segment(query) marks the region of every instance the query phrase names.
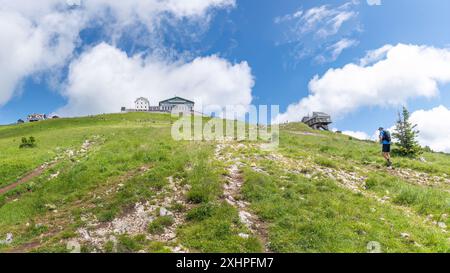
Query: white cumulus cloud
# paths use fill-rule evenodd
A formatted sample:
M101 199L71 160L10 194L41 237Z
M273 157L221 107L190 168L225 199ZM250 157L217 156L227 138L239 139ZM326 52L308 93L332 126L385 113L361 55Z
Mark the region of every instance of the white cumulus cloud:
M120 1L98 0L41 0L37 1L21 0L0 0L0 70L2 74L0 81L0 107L4 105L16 94L20 91L20 84L25 78L35 74L61 68L68 64L74 56L74 49L80 45L79 33L95 21L103 21L103 28L115 28L110 32L115 35L119 35L126 31L125 27L139 23L145 25L150 33L154 30L154 25L159 23L160 18L167 15L174 20L185 18L195 20L208 19L208 10L215 8L226 8L235 6L235 0L138 0Z
M370 140L371 138L367 133L360 131L345 131L341 132L345 135L347 135L353 137L357 139L364 140Z
M140 55L129 56L124 52L110 45L102 43L84 54L71 64L68 80L68 85L63 95L68 99L68 104L56 112L65 116L72 116L101 113L116 112L123 106L131 107L137 97L143 96L149 98L152 104L156 106L159 101L176 95L194 100L199 104L213 104L222 106L233 104L248 106L252 100L251 92L254 82L250 67L244 62L233 64L216 56L201 57L189 62L169 62L152 57L144 57Z
M65 16L60 13L49 13L39 19L39 24L37 24L18 13L8 12L0 10L0 69L2 72L2 76L0 80L0 107L8 102L17 90L19 82L25 77L31 74L45 70L61 66L66 62L71 55L76 45L79 33L72 30L80 30L82 19L78 13L73 13L69 16Z
M420 132L419 137L419 143L423 146L430 146L433 150L438 151L450 153L450 109L444 106L440 106L429 110L419 110L412 113L410 118L412 123L417 124L417 128Z
M310 95L289 106L286 112L278 116L278 121L298 121L304 115L313 111L321 111L329 113L336 117L339 117L363 107L372 106L390 107L405 104L409 99L420 98L431 98L439 95L439 86L450 82L450 50L424 46L399 44L395 46L384 47L377 53L370 52L359 64L351 63L337 69L331 69L321 76L317 75L310 81L309 86Z

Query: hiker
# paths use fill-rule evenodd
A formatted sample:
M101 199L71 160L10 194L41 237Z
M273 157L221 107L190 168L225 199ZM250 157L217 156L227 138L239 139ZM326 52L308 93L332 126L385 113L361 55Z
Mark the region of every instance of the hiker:
M391 158L390 154L391 150L391 135L389 131L384 129L385 128L380 127L379 130L380 133L379 138L380 142L382 145L382 153L387 162L387 166L390 167L392 166L392 163L390 159Z

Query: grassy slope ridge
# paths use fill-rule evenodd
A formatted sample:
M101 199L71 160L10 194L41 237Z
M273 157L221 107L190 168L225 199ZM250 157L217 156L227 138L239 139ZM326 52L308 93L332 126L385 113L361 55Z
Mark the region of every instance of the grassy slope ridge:
M197 142L173 141L170 135L172 117L162 114L130 113L45 121L39 123L0 127L0 188L10 185L28 173L46 163L53 162L40 174L14 189L0 196L0 243L9 232L13 234L12 244L0 244L0 251L39 252L68 252L67 242L81 244L81 251L124 252L260 252L266 250L277 252L366 252L368 242L378 242L384 252L450 252L450 240L446 229L450 224L450 155L428 153L423 156L427 162L406 159L394 158L396 170L385 170L378 145L327 132L314 132L302 124L290 124L281 126L280 147L274 151L265 151L261 143L227 142L218 155L216 142ZM18 149L21 138L30 136L37 138L37 147L32 149ZM254 222L248 226L242 219L242 207L227 199L242 201ZM233 178L238 188L232 190L232 199L223 190ZM235 166L239 166L236 174L230 174Z

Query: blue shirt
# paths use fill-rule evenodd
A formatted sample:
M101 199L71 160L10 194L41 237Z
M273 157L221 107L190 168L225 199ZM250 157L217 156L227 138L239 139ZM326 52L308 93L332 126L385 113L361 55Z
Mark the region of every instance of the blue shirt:
M387 144L392 144L390 142L386 140L382 140L382 144L386 145ZM383 139L385 132L386 131L381 131L380 134L380 138Z

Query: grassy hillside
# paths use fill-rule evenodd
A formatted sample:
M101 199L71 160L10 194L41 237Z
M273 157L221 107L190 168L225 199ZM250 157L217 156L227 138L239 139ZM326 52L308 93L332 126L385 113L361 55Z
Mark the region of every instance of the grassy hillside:
M171 138L171 116L162 114L130 113L70 119L51 120L37 123L0 127L0 252L67 252L79 245L84 252L367 252L368 244L379 246L383 252L450 252L450 238L446 227L450 225L450 155L428 153L424 155L426 162L394 157L395 169L385 169L379 145L328 132L315 132L301 124L282 125L279 149L267 151L263 143L227 141L223 143L175 141ZM38 141L35 148L19 149L21 138L32 136ZM4 242L9 233L13 240Z

